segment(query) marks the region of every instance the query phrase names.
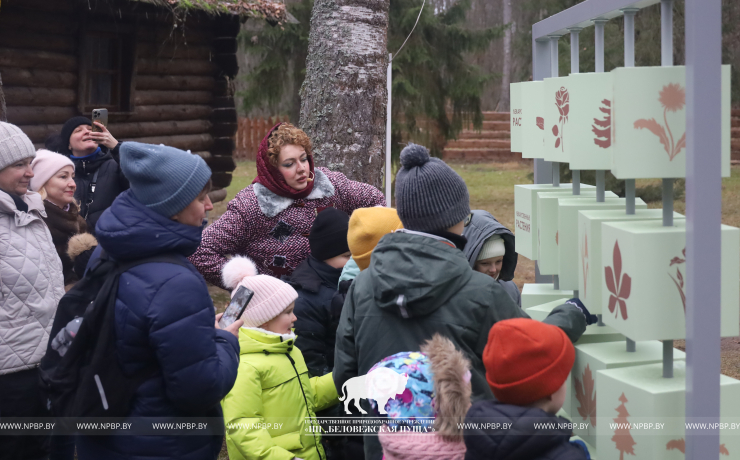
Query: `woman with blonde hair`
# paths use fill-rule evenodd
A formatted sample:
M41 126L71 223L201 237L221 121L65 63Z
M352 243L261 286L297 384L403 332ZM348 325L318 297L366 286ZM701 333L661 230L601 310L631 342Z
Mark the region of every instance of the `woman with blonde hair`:
M289 275L310 253L308 234L318 212L327 207L334 207L350 215L355 209L385 204L385 198L378 189L370 185L350 180L344 174L323 168L315 168L311 141L304 131L288 123L277 123L260 143L256 161L258 176L229 203L227 211L203 233L202 245L190 259L208 282L222 287L221 270L230 255L245 255L254 261L260 273L278 277Z
M74 197L76 189L74 164L68 157L43 149L37 151L36 156L31 164L34 175L30 182L30 188L38 193L44 201L44 207L46 214L45 221L51 234L53 242L62 264L65 285L79 281L73 270L73 262L67 252L69 240L76 235L87 232L87 225L85 221L79 214L79 206Z

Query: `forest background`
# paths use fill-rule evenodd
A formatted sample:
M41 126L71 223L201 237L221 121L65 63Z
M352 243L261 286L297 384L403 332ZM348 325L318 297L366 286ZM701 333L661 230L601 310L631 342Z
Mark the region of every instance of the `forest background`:
M446 141L455 138L461 130L471 124L479 128L483 111L508 111L508 82L528 81L531 77L531 28L534 23L581 2L576 0L426 0L419 24L400 55L393 63L393 110L392 143L395 157L403 140L414 140L429 146L434 154L440 155ZM293 123L298 123L300 110L300 89L304 78L313 0L285 0L289 11L299 22L273 27L257 21L246 21L240 35L240 73L237 79L237 107L242 117L288 116ZM660 66L660 4L640 10L635 19L635 66ZM723 0L723 64L732 64L732 107L740 108L740 1ZM409 34L419 13L423 0L390 0L388 51L395 53ZM623 64L623 18L608 21L605 30L605 72ZM676 0L674 4L674 65L684 65L684 1ZM583 29L580 35L580 72L594 72L594 27ZM569 35L560 39L560 76L570 73ZM509 53L505 52L505 34L510 38Z

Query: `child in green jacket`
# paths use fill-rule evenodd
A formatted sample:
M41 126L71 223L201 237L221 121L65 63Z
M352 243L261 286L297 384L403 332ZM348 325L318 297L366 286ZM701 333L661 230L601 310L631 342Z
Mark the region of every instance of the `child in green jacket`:
M310 434L308 419L315 419L315 412L337 404L338 396L331 374L310 378L302 353L294 345L296 337L291 329L296 318L292 311L298 295L290 285L270 276L258 274L254 263L246 257L234 257L224 267L222 272L224 284L235 292L239 286L244 286L255 292L241 318L245 322L239 332L240 358L237 379L232 389L222 402L226 431L227 446L230 459L279 460L327 460L319 436Z

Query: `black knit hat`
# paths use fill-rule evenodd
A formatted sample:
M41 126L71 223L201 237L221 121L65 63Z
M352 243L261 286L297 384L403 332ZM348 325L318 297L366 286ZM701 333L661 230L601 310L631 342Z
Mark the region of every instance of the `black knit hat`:
M428 150L422 146L410 143L400 153L401 168L397 174L395 195L398 215L406 229L424 232L445 230L464 220L470 214L469 195L465 182L456 172L440 159L430 157Z
M61 133L61 143L60 145L63 151L59 153L65 153L69 154L73 153L68 149L71 135L78 126L83 125L88 125L92 126L92 121L84 116L77 116L71 118L65 122L62 128Z
M342 211L332 207L329 207L319 212L312 226L308 237L311 253L313 257L319 260L326 260L335 257L344 253L349 252L347 237L349 220L349 216Z

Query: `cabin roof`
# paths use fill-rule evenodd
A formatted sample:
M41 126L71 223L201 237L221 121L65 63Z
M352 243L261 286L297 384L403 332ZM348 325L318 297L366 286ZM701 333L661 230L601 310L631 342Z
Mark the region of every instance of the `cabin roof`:
M264 19L274 23L285 23L288 18L286 7L283 0L130 0L169 8L175 11L184 12L188 10L194 10L203 11L213 15L222 14L230 14L244 17Z

